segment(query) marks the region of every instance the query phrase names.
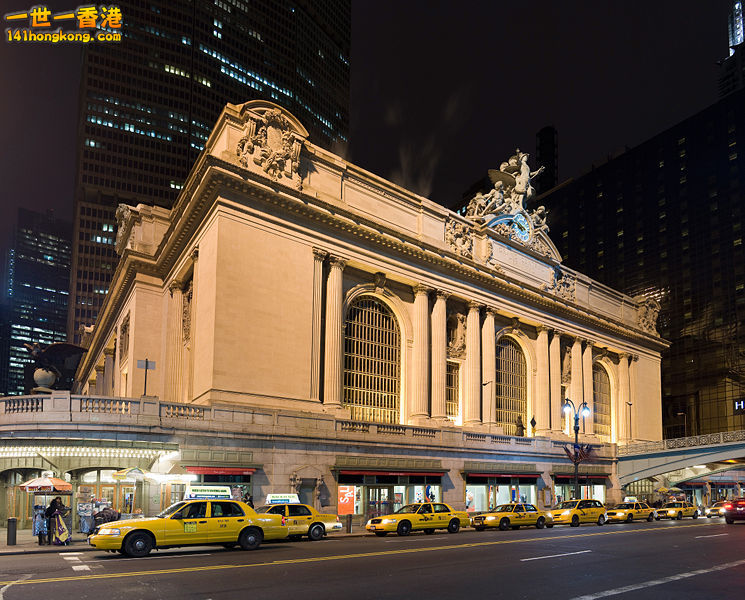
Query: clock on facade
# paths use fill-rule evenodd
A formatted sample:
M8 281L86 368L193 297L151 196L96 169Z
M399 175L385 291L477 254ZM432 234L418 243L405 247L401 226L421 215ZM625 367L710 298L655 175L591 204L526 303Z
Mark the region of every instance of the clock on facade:
M512 228L514 233L519 240L526 243L530 238L532 233L532 227L530 222L523 213L516 213L512 220Z

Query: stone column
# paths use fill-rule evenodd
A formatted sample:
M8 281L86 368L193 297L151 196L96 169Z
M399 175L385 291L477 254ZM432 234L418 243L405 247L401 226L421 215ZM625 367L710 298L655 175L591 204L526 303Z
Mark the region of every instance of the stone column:
M115 351L114 348L104 348L104 369L103 390L103 394L109 396L114 396L114 375L115 377L114 368L114 355Z
M432 289L421 284L414 287L413 360L413 387L412 400L409 411L409 417L410 421L426 419L429 415L429 335L430 331L429 314L429 293Z
M571 348L571 380L569 397L572 401L578 411L583 401L584 390L582 374L582 339L575 338ZM569 420L570 424L570 433L573 435L574 422L572 413ZM580 433L584 432L582 416L580 414Z
M590 416L584 419L585 432L589 434L594 433L594 409L592 359L592 353L593 343L588 340L584 340L585 345L582 356L582 366L583 396L584 400L587 404L590 411Z
M181 402L182 398L183 364L183 281L173 281L169 287L169 291L166 351L166 372L165 389L163 395L164 399L169 402Z
M192 278L192 293L190 306L189 325L190 344L189 363L189 370L186 387L186 398L180 399L190 403L194 397L194 389L195 369L197 349L197 321L198 299L198 268L199 248L197 247L192 252L191 257L193 265Z
M465 388L465 394L464 425L473 425L481 422L480 410L481 388L480 368L481 360L480 335L480 304L472 301L468 304L469 310L466 325L467 329L466 333Z
M313 293L312 316L311 364L310 397L311 401L320 401L321 350L322 332L322 300L323 278L323 262L328 253L318 248L312 249L314 259L313 268Z
M544 326L537 326L536 354L536 367L537 371L536 382L535 404L534 406L536 422L537 422L536 429L539 432L547 432L550 428L550 378L548 328Z
M495 404L496 380L496 353L495 320L496 310L487 307L482 328L482 364L481 362L482 372L481 382L482 402L482 418L484 423L488 425L496 425L496 408Z
M95 378L96 395L106 395L106 390L104 384L104 365L96 365L95 370L96 375Z
M442 291L437 291L435 302L431 315L431 415L433 419L445 420L447 418L446 411L446 382L447 360L447 321L446 304L449 294Z
M89 396L93 396L97 395L96 388L96 379L91 377L88 381L88 394Z
M326 312L325 343L324 388L324 404L332 408L341 408L343 384L343 270L346 265L347 260L333 256L330 259L330 268L327 281Z
M562 430L562 410L564 399L562 393L562 375L561 352L561 333L554 329L549 346L550 387L550 416L551 422L550 426L552 430L557 432Z
M616 404L615 409L617 428L617 441L620 443L625 443L629 441L629 407L627 403L630 402L630 380L629 361L630 355L626 352L619 355L618 378L618 400Z

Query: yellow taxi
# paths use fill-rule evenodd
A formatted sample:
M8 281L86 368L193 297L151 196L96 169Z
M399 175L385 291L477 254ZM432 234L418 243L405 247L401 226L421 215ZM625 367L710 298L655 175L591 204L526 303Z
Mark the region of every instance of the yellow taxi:
M682 501L667 502L659 509L657 509L657 521L662 518L677 519L679 520L685 517L691 517L696 520L700 514L697 507L688 502Z
M706 518L721 517L725 516L725 506L728 502L720 501L715 503L711 506L705 509L705 514Z
M218 544L230 548L239 545L245 550L253 550L259 547L263 539L286 539L290 533L281 515L258 514L244 502L229 500L193 500L177 502L155 517L109 522L101 526L88 538L89 544L99 549L121 553L131 557L143 557L148 555L152 549L194 545L209 545Z
M342 529L342 524L336 514L322 514L309 505L296 503L282 503L262 506L256 509L257 514L275 514L285 517L285 522L289 529L290 537L296 539L306 534L310 540L320 540L330 531L338 531Z
M476 515L471 518L471 524L478 531L482 531L490 527L497 527L501 530L505 530L511 527L515 530L522 526L534 526L540 529L547 527L553 527L553 520L544 512L539 510L532 504L506 504L498 506L494 509L486 513Z
M618 521L625 522L632 522L636 519L645 519L652 522L656 516L656 510L643 502L625 502L616 505L612 508L607 510L607 518L608 522Z
M573 527L577 527L582 523L597 523L597 525L603 525L607 520L606 510L603 504L597 500L585 499L580 500L571 500L562 502L547 512L554 524L568 524Z
M432 534L437 529L446 529L451 533L457 533L461 527L468 526L470 522L468 514L464 511L454 511L450 505L442 503L413 503L405 505L393 514L370 519L366 525L366 529L381 537L386 535L390 532L395 532L400 536L405 536L414 530L422 530L427 534Z

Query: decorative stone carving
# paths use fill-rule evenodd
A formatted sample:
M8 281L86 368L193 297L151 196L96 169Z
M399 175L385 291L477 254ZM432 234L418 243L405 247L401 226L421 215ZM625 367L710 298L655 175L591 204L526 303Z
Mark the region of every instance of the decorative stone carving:
M466 315L459 312L449 312L447 320L447 333L448 337L447 358L461 358L465 357L466 349L466 324L467 320Z
M519 318L515 317L511 319L511 330L513 334L520 332L521 332L521 324Z
M473 253L473 242L471 228L464 224L453 219L449 219L446 224L445 233L445 240L453 252L465 257L471 258Z
M193 280L190 280L188 286L184 291L182 297L182 319L183 341L186 342L190 341L191 320L193 292Z
M658 333L656 325L658 316L661 308L660 304L655 299L643 296L636 296L633 300L639 304L638 313L638 325L643 331L657 335Z
M378 272L374 274L374 279L375 293L382 294L384 289L386 285L386 276L383 272Z
M124 361L128 354L129 342L130 314L128 313L122 322L119 329L119 333L120 363Z
M575 300L576 284L576 277L564 271L559 267L554 267L553 280L550 284L544 284L543 289L556 295L556 296L565 300L573 301Z
M256 113L247 120L246 133L239 141L236 148L236 153L240 162L244 167L248 167L251 161L258 166L270 177L275 180L285 177L292 178L293 174L298 172L300 151L302 142L292 129L292 125L284 114L278 109L270 109L261 114Z
M529 247L534 251L540 255L547 257L551 257L552 253L549 247L544 240L538 237L533 237L529 243Z

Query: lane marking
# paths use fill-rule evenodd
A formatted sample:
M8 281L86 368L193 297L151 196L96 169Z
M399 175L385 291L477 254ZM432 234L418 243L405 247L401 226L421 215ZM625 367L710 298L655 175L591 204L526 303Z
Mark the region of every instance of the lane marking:
M21 585L64 582L97 579L109 579L153 575L241 569L282 565L332 561L354 558L363 558L425 552L457 550L467 548L478 548L492 546L552 540L557 538L564 539L647 533L655 531L668 532L674 532L684 528L707 526L711 524L698 524L678 525L674 528L666 526L646 528L609 531L587 534L573 534L480 542L422 548L414 548L317 557L282 560L263 563L229 565L218 565L154 570L107 574L36 579L24 581L0 581L0 585L10 583Z
M148 557L148 560L177 558L188 558L198 556L212 556L212 553L194 553L190 554L177 554L155 555ZM103 563L116 564L123 561L142 560L138 558L126 557L114 557L106 559L97 559L86 561L88 563Z
M70 561L75 561L79 562L82 560L78 557L74 556L70 557L66 556L62 556L63 560Z
M725 533L721 533L723 534L717 534L701 536L695 536L694 540L695 539L706 538L718 537L722 536L726 536L729 534Z
M82 552L60 552L59 555L64 557L69 556L79 556L83 554Z
M573 552L551 555L520 559L522 563L523 562L537 560L552 558L581 554L593 552L590 550L584 550L582 551Z
M90 571L90 567L87 565L82 564L80 565L72 565L72 569L75 571Z
M745 560L738 561L724 564L705 569L682 573L658 579L635 584L591 594L581 596L573 598L572 600L592 600L625 593L673 582L692 577L720 571L736 567L745 564Z
M0 600L4 600L4 594L12 585L20 583L25 580L30 578L34 574L27 574L22 576L16 580L11 582L7 582L7 584L0 589Z

